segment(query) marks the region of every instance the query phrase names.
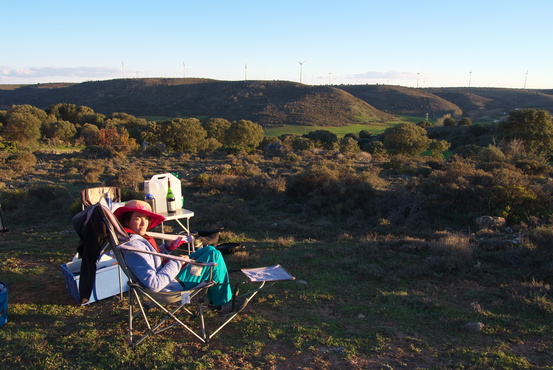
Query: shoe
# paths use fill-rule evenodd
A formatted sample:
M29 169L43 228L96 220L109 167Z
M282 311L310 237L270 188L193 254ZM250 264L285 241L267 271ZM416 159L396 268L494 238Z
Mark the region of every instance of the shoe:
M221 306L216 309L217 314L221 317L227 317L231 316L240 312L244 309L248 302L244 299L236 300L233 299L225 304L226 305Z

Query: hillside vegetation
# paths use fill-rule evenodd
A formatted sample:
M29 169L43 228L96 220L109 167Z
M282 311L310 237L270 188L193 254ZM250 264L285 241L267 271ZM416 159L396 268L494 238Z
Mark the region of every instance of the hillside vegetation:
M378 110L361 100L339 89L323 86L310 86L289 82L263 81L229 82L209 80L171 79L124 79L108 81L88 82L77 84L51 84L26 86L10 90L0 90L0 108L6 109L13 104L28 104L44 109L53 104L64 103L88 106L100 113L107 114L122 112L138 116L209 117L225 118L229 120L246 119L264 125L290 124L340 126L375 121L383 121L393 119L392 115Z
M53 104L66 103L91 107L96 112L108 115L117 112L123 112L137 116L204 117L224 118L229 120L246 119L265 126L288 124L322 126L342 126L361 123L391 121L394 115L414 115L436 119L445 115L470 117L474 120L491 121L501 119L511 110L519 108L543 109L553 111L553 95L551 90L532 90L497 88L414 88L386 85L360 85L314 86L285 81L225 81L191 78L144 78L140 79L119 79L104 81L93 81L75 84L67 83L58 83L31 85L0 85L0 109L7 109L15 104L28 104L44 109Z
M445 114L460 115L461 111L460 107L454 103L431 93L423 89L416 89L400 86L378 85L347 85L340 87L344 90L375 106L377 109L394 114L415 115L419 115L423 116L427 113L433 118L445 115Z

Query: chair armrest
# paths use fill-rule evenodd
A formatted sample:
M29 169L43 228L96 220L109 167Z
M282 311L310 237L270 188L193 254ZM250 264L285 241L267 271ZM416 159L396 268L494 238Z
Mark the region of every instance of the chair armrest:
M124 245L122 244L115 247L124 251L125 251L155 255L163 258L168 259L180 261L185 263L189 263L194 265L212 267L217 266L216 262L209 262L205 263L203 262L197 261L188 257L184 257L161 253L148 251L141 249Z
M173 241L177 239L178 237L182 237L184 235L174 234L169 234L153 232L148 231L147 233L145 234L153 238L158 239Z

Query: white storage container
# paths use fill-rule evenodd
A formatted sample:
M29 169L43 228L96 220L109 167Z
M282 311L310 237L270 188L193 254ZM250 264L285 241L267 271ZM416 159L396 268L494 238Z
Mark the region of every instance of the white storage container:
M167 213L166 197L168 189L168 180L170 180L172 190L175 196L177 203L177 208L182 208L182 196L181 181L171 173L165 173L152 176L151 179L144 182L144 190L145 194L153 194L155 200L156 208L153 212L162 214Z
M94 286L89 300L87 304L119 294L128 291L128 279L119 266L116 260L106 255L102 255L100 259L97 263L97 268ZM71 296L80 304L79 291L80 271L82 259L75 259L72 261L60 266L65 277L66 281L66 286Z

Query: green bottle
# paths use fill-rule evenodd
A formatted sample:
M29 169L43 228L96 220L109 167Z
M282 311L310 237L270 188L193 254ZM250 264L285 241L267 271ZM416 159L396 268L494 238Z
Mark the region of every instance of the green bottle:
M167 212L170 213L175 213L177 208L176 205L176 200L173 192L171 188L170 180L168 178L168 189L166 198L167 206Z

